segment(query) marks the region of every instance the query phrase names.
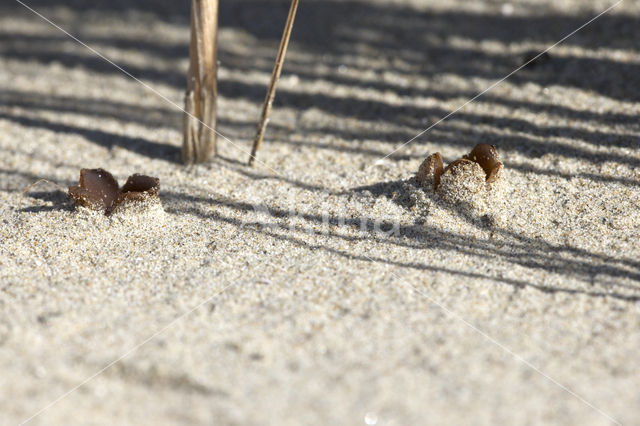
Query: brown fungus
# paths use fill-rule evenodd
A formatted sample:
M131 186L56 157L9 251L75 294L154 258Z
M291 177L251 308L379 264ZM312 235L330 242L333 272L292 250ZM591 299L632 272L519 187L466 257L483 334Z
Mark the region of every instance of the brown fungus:
M425 159L419 168L416 178L417 182L421 187L425 187L432 184L433 189L436 189L440 182L440 178L443 172L443 161L440 153L436 152Z
M98 169L82 169L80 173L79 185L69 187L68 194L75 204L95 210L103 210L106 214L110 214L117 207L129 201L142 201L158 195L159 189L159 179L154 177L137 174L130 176L124 186L120 190L116 180L109 172L100 168Z
M138 174L134 174L129 177L121 189L121 202L127 200L143 201L149 197L158 195L159 189L159 179L157 178Z
M503 166L501 162L500 162L496 164L496 166L488 173L486 181L487 183L491 183L497 180L500 172L502 170Z
M499 160L499 156L495 146L487 144L477 144L471 152L463 157L464 158L476 162L482 167L486 174L488 183L496 179L497 174L502 166L502 164Z
M101 210L110 211L113 207L119 195L118 183L112 175L104 169L99 168L97 169L81 169L79 182L79 186L70 186L68 192L69 196L76 204L96 210Z
M447 166L442 176L438 191L441 196L450 202L469 201L477 194L482 193L485 188L486 176L482 168L478 163L465 159L458 159Z
M432 183L435 191L440 184L442 175L448 171L452 173L456 174L455 170L468 163L477 163L484 171L486 183L491 183L497 179L500 171L503 167L498 154L496 147L488 144L477 144L470 153L452 162L443 169L442 157L440 153L433 154L426 158L420 167L416 175L416 181L421 187L425 187Z

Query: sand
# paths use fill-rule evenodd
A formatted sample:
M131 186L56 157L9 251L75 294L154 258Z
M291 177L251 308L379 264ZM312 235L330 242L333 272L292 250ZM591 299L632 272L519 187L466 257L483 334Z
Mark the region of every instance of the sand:
M209 164L185 167L179 163L182 113L15 2L0 5L0 414L0 424L191 424L376 424L380 425L511 424L637 424L640 413L638 358L640 331L640 101L639 3L628 1L552 51L548 60L523 70L383 161L377 161L522 63L528 51L542 50L611 4L584 0L556 1L303 1L258 167L245 166L288 5L286 1L221 1L219 131L232 141L219 141L219 157ZM27 3L113 60L172 101L181 105L188 59L188 9L177 1L60 2L36 0ZM474 200L448 202L439 194L416 187L413 177L424 157L439 150L448 163L482 142L497 145L505 167L499 188ZM160 177L160 203L130 206L109 216L74 207L64 192L84 167L108 169L122 184L132 172Z

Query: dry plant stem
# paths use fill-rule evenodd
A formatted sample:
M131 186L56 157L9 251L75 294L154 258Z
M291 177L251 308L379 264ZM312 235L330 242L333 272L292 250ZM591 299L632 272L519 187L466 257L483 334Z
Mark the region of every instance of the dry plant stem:
M216 135L214 130L216 125L217 77L217 40L218 18L218 0L192 0L191 9L191 23L190 62L185 103L182 155L182 160L185 164L198 163L208 161L216 151Z
M47 179L42 178L31 184L26 187L21 193L23 197L29 190L38 185L42 183L48 183L52 184L60 191L64 193L68 190L65 188L59 185L55 182Z
M62 192L66 192L68 188L65 188L50 180L42 178L31 184L24 189L20 194L25 195L29 190L35 186L39 185L41 183L49 183L53 185L59 190Z
M266 129L268 119L275 95L277 84L279 80L291 34L298 5L298 0L292 0L289 12L272 74L271 79L263 106L261 116L258 125L250 158L248 163L251 167L255 161L257 153L262 143Z

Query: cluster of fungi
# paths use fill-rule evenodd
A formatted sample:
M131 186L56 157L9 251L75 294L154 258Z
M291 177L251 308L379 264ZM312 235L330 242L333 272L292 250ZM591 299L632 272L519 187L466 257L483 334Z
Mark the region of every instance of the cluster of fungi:
M423 188L427 188L431 187L434 191L438 190L443 179L455 179L466 174L470 176L483 175L485 184L490 184L496 181L499 177L503 168L496 147L488 144L477 144L470 153L444 167L441 154L437 152L427 157L420 166L416 176L416 180L419 186Z
M107 214L112 213L118 206L133 202L139 202L148 200L150 198L158 196L159 188L159 178L136 174L129 176L125 184L120 188L116 180L111 173L103 169L99 168L97 169L81 169L79 183L77 186L70 186L68 190L68 194L75 204L95 210L102 210Z
M490 188L491 184L499 179L503 166L495 146L487 144L477 144L470 153L444 167L442 156L439 151L427 157L420 166L416 176L416 181L419 186L424 189L430 188L434 191L439 191L446 199L448 193L455 192L466 188L475 193L481 190ZM120 206L132 202L146 201L152 198L158 198L159 186L159 178L137 174L131 175L123 186L119 186L113 175L104 169L81 169L79 184L68 188L68 194L75 204L95 210L102 210L108 215Z

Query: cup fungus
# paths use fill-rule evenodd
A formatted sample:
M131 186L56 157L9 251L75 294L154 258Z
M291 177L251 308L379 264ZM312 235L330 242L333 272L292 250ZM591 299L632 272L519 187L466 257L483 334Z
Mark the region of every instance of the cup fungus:
M128 200L135 201L143 201L151 196L157 196L159 191L159 179L157 178L139 174L134 174L129 177L121 189L120 202Z
M139 201L143 201L151 197L157 197L159 190L159 178L136 174L130 176L123 187L119 188L118 184L112 174L102 168L96 169L81 169L80 174L79 185L69 187L68 194L76 205L83 206L95 210L103 210L106 214L110 214L119 206L128 202Z
M503 166L499 160L499 156L495 146L487 144L477 144L471 152L462 158L473 161L479 164L485 172L487 177L486 181L489 183L494 182Z
M436 152L426 158L420 166L417 175L416 174L417 183L422 187L432 186L435 190L439 184L441 176L443 172L443 161L440 153Z
M484 180L488 185L498 179L502 167L496 147L488 144L477 144L470 153L452 162L444 168L441 154L438 152L427 157L420 166L416 176L417 183L422 187L432 186L434 190L438 189L443 175L460 175L462 170L467 169L472 170L470 176L478 174L476 168L481 168L484 173Z

